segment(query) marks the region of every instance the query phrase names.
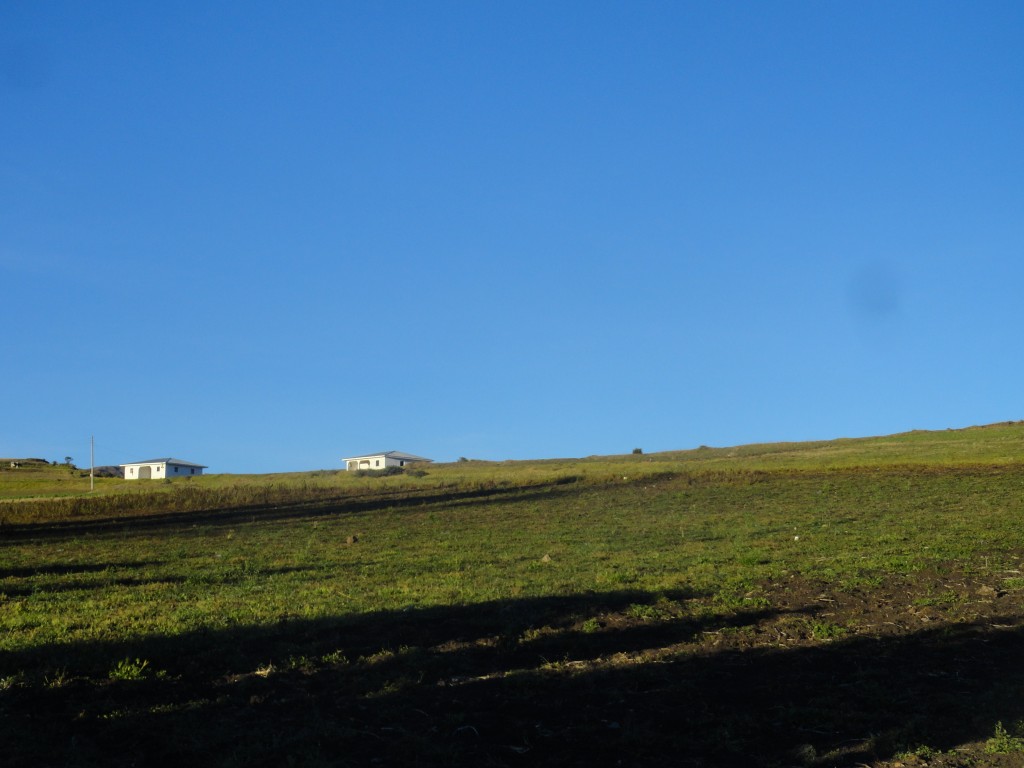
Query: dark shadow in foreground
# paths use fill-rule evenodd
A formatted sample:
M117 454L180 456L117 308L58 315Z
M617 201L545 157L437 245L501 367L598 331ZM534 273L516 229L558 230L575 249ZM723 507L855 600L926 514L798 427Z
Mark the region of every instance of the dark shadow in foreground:
M753 632L780 617L776 611L660 614L653 622L644 606L683 605L695 595L618 592L578 596L499 601L478 605L423 609L144 639L134 643L71 644L0 656L0 722L7 766L288 765L373 766L702 766L857 765L888 758L899 750L923 744L939 750L990 736L996 719L1011 723L1024 714L1021 628L960 624L880 640L863 638L798 647L719 650L701 639Z

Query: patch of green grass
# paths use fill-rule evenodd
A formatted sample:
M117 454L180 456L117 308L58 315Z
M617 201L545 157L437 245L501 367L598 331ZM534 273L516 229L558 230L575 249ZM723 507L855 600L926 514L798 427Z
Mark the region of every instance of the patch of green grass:
M840 639L848 635L849 631L847 628L828 621L812 621L809 626L809 630L812 637L817 640L826 641L830 641Z
M140 680L145 678L148 674L149 662L145 660L125 658L117 662L110 671L109 678L116 680Z
M926 745L916 745L909 748L905 748L897 752L894 756L897 760L904 761L914 758L925 761L929 761L941 756L942 752Z
M917 598L913 601L914 605L921 607L937 606L944 607L949 607L962 604L968 600L966 596L951 589L947 589L937 594Z
M1024 728L1020 722L1014 726L1012 733L1006 729L1001 721L996 723L994 735L985 742L984 751L988 754L1011 754L1024 752L1024 739L1022 735Z
M626 612L628 616L645 621L660 621L669 617L660 607L653 605L633 603L629 606Z

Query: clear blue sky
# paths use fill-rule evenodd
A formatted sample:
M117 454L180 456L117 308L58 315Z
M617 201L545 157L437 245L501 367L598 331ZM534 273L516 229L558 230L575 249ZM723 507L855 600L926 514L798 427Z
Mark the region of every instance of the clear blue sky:
M257 2L105 3L11 0L0 10L0 455L88 461L89 436L96 435L97 464L173 456L209 465L211 472L265 472L337 467L345 455L392 448L443 460L559 457L883 434L1024 418L1021 342L1024 312L1024 4L1018 2Z

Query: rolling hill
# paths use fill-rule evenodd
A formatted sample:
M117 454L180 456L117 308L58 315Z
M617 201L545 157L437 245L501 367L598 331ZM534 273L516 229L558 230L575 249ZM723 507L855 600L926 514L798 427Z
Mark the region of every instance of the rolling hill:
M479 765L1011 766L1024 755L1021 646L1024 635L1024 423L1009 424L859 439L699 449L644 455L431 465L422 476L360 477L334 471L136 483L107 479L85 494L55 468L31 477L0 471L0 718L10 765L151 765L195 760L206 765Z

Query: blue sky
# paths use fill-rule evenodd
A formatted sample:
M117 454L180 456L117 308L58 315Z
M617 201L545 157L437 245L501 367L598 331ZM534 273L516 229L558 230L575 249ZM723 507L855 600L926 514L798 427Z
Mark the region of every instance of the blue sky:
M1024 264L1024 5L1016 2L280 2L105 3L12 1L0 6L0 453L87 462L90 434L101 465L169 455L209 465L211 472L267 472L339 467L341 456L393 448L442 460L542 458L883 434L1022 419L1020 342Z

